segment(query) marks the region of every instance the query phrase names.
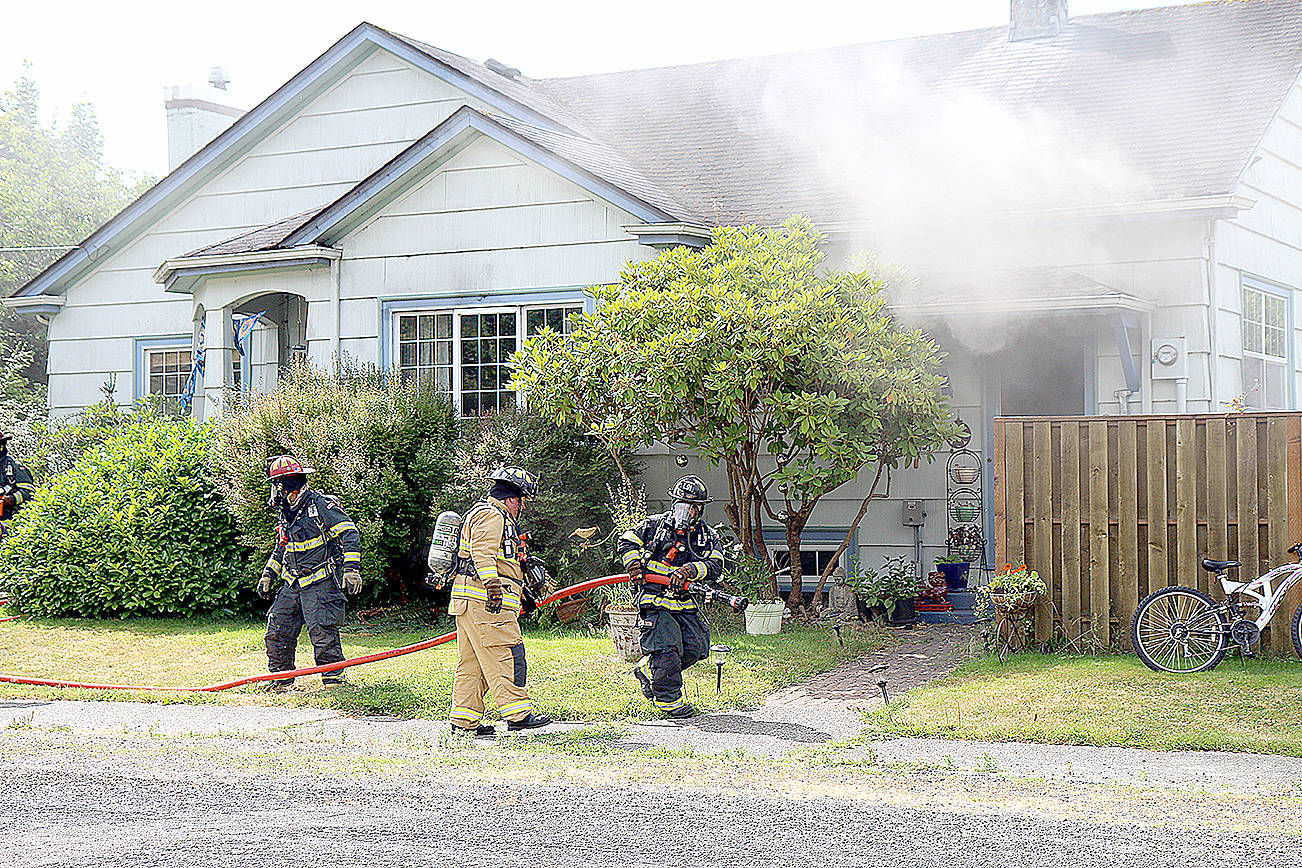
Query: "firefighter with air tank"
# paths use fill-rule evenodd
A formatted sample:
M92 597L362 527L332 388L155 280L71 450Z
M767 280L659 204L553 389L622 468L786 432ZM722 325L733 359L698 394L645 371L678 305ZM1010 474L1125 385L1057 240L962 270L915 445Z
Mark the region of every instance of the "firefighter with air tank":
M517 523L528 501L538 495L538 480L533 474L516 467L501 467L491 475L488 496L470 509L462 521L458 544L457 570L452 585L449 612L455 616L458 659L454 677L451 716L452 730L486 738L497 734L493 725L484 722L485 694L491 693L509 730L533 729L551 724L550 716L535 713L527 688L527 667L523 639L518 618L530 595L525 576L529 561Z
M270 673L294 670L295 650L300 632L306 624L317 666L344 661L339 631L345 616L345 592L354 596L361 588L360 532L335 498L307 487L307 475L315 472L291 456L283 455L270 460L268 467L272 507L277 514L276 545L256 587L262 599L274 599L268 613L265 643ZM344 684L343 669L322 673L322 682L326 687ZM268 682L268 691L283 692L294 683L292 678Z
M617 553L639 592L640 640L643 657L634 671L644 694L662 712L673 718L691 717L696 711L682 696L682 671L708 656L710 645L709 630L687 588L688 583L717 581L723 571L724 559L717 532L702 520L703 506L709 502L707 487L699 477L690 475L680 478L668 492L674 503L672 511L648 518L622 535L617 544ZM656 577L668 584L658 584Z

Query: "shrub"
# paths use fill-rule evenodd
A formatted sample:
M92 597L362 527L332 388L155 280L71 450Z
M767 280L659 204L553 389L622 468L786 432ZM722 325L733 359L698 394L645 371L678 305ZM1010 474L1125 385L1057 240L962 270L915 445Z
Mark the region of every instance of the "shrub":
M243 580L254 585L272 549L274 516L268 508L267 458L289 453L317 471L308 481L313 489L338 496L344 509L361 530L363 589L358 602L364 605L399 600L404 602L422 586L426 549L433 529L435 499L451 482L451 445L457 433L455 415L446 399L394 377L382 378L373 371L346 368L339 377L297 364L270 394L254 395L232 407L216 422L220 443L220 473L228 507L238 522L244 541L253 550Z
M184 419L156 416L134 420L82 455L70 469L41 486L33 499L17 516L0 552L0 572L10 585L12 605L20 612L42 616L185 615L213 612L231 613L251 598L241 575L247 552L240 543L234 522L223 508L211 472L214 444L211 430Z
M540 496L528 506L520 524L531 534L530 550L543 558L561 587L605 574L612 566L614 543L588 548L572 532L580 527L599 526L603 534L609 530L612 519L607 498L610 487L619 484L619 474L613 458L598 440L577 429L523 413L505 412L493 416L463 420L456 448L452 483L438 497L437 510L450 509L461 513L485 495L490 472L502 464L522 466L540 477ZM624 458L625 469L635 464Z

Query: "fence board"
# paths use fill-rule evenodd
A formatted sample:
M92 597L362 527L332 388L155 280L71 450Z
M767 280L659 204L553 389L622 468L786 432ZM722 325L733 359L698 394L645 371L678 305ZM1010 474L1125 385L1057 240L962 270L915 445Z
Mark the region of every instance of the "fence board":
M1240 575L1246 579L1259 575L1259 534L1256 419L1252 417L1239 417L1235 426L1235 435L1237 478L1236 498L1237 504L1238 559L1240 563Z
M1266 462L1265 492L1267 497L1267 549L1265 553L1265 561L1271 567L1287 562L1291 557L1287 552L1289 545L1287 474L1287 461L1281 462ZM1291 622L1277 614L1265 639L1265 650L1274 655L1289 653L1293 649L1288 626ZM1287 454L1288 436L1286 419L1272 418L1266 422L1267 455L1283 455ZM1283 614L1289 618L1292 614L1291 610Z
M1108 477L1108 423L1104 421L1089 422L1089 517L1090 521L1089 590L1091 627L1098 641L1105 645L1110 644L1110 610L1109 583L1110 579Z
M1147 461L1145 471L1147 483L1148 572L1147 593L1168 585L1167 554L1168 532L1167 518L1166 467L1167 448L1165 420L1149 420L1146 426Z
M1225 419L1208 419L1206 423L1208 498L1206 509L1208 527L1207 544L1207 555L1213 559L1229 559L1227 491L1227 424Z
M1138 602L1140 582L1139 563L1140 558L1139 541L1138 465L1137 452L1138 422L1118 422L1118 571L1113 577L1113 586L1116 591L1117 617L1121 644L1129 645L1129 626Z
M1200 459L1195 447L1195 420L1188 416L1176 421L1175 460L1175 499L1176 559L1179 576L1205 592L1208 587L1205 572L1199 569L1190 569L1188 565L1196 564L1197 549L1196 538L1197 527L1196 498L1197 465Z
M1032 427L1033 455L1033 492L1034 500L1032 512L1033 520L1032 549L1026 561L1031 564L1051 564L1053 559L1052 463L1052 426L1049 421L1035 423ZM1036 635L1041 642L1049 637L1052 621L1051 607L1043 599L1036 608Z
M1079 451L1080 425L1073 421L1063 423L1060 431L1062 506L1061 570L1055 581L1060 586L1061 616L1064 633L1070 639L1078 638L1081 630L1081 507Z
M1025 562L1025 492L1023 476L1024 463L1023 444L1023 425L1009 425L1006 430L1005 465L1005 508L1007 517L1006 562L1020 564Z

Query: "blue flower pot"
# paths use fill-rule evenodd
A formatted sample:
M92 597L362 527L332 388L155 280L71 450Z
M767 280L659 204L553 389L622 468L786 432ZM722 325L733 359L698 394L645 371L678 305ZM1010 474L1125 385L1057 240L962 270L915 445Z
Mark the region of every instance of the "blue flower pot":
M947 589L956 591L966 589L967 585L967 577L970 567L970 563L966 562L956 563L937 563L936 568L945 577Z

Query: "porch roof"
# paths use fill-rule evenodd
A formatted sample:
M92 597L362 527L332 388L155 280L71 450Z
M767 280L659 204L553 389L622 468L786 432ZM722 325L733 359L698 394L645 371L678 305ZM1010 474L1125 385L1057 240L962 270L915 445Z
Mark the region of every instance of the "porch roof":
M1022 313L1131 311L1145 314L1156 307L1154 302L1112 287L1070 269L1053 266L1044 266L935 274L923 277L894 292L891 307L897 313L912 317L945 316L957 313Z

